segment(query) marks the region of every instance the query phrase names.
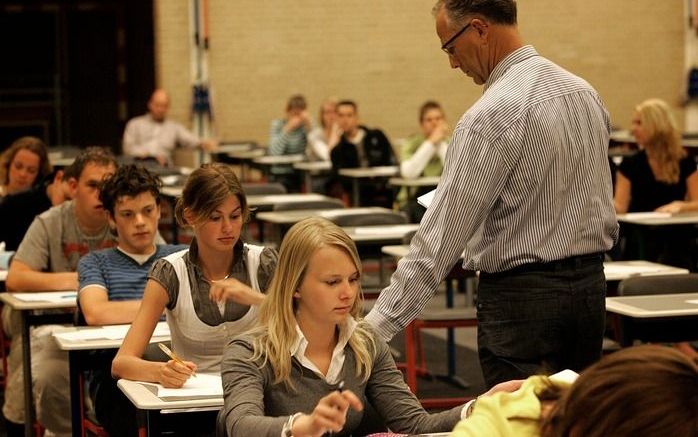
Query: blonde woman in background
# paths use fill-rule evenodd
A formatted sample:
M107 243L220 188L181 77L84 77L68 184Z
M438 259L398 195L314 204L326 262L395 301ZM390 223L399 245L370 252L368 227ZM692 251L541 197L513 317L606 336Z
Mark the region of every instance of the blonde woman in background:
M321 125L314 127L308 136L308 142L310 147L306 150L311 160L330 161L330 152L339 141L342 133L336 121L336 112L337 100L334 98L329 98L321 103L319 120Z
M617 172L614 201L617 213L649 211L656 211L674 213L698 210L698 174L695 161L687 155L680 142L680 134L669 106L661 99L649 99L636 106L632 121L632 132L641 150L636 154L623 160Z
M251 332L235 339L225 348L222 371L225 405L219 416L219 424L224 423L228 436L269 436L321 437L325 432L334 432L336 436L365 435L368 429L358 430L363 418L363 407L369 402L383 421L392 431L410 433L446 431L452 429L464 412L462 406L436 414L428 414L409 390L395 364L388 347L361 318L362 300L360 281L361 264L355 244L342 229L325 219L309 218L293 226L282 242L277 270L268 290L268 297L260 309L260 326Z
M658 211L656 212L677 213L698 210L698 174L694 159L688 156L680 144L680 133L668 104L660 99L649 99L636 106L632 119L632 132L640 148L639 152L632 156L624 158L617 171L614 200L616 213ZM692 269L690 240L694 229L690 226L655 227L651 228L622 223L619 250L622 259L642 259Z

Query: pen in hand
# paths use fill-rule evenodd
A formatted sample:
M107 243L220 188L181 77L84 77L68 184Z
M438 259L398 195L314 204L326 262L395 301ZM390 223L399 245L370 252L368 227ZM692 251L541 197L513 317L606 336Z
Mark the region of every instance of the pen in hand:
M340 393L342 393L344 386L344 380L341 380L338 384L336 390ZM329 437L330 437L334 435L334 432L330 431L324 434Z
M175 354L172 350L162 343L158 343L158 346L166 355L179 364L184 365L182 366L188 367L179 356ZM194 371L192 371L192 376L196 376L196 375Z

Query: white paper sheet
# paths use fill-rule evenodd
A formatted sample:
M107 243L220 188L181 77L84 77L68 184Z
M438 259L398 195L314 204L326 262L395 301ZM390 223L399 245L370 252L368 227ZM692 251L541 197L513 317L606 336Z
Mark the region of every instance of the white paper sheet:
M417 198L418 203L426 208L428 208L432 202L434 198L436 191L436 189L435 189Z
M98 327L94 327L90 329L81 329L70 331L55 333L54 336L68 341L82 341L103 339L114 340L124 340L130 326L128 323L123 325L113 325ZM169 337L170 333L168 325L164 322L158 322L152 336L155 337Z
M27 302L64 302L69 299L76 300L77 296L77 292L73 291L65 291L63 292L44 292L22 293L14 293L13 296L18 299Z
M375 226L358 227L354 229L357 235L382 235L388 233L395 233L404 232L406 233L414 229L414 225L402 225L386 226L379 225Z
M156 384L158 391L157 396L161 398L167 398L173 400L177 398L206 397L212 397L223 396L223 392L221 376L217 374L201 374L197 373L196 376L192 376L187 380L182 388L172 389L174 388L166 388L159 384Z

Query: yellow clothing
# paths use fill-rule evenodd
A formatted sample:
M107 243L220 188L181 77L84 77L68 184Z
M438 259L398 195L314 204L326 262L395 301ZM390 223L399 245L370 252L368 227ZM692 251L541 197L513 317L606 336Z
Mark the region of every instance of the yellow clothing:
M500 392L490 396L479 398L469 418L461 420L454 429L451 436L456 437L486 436L491 437L531 437L540 435L540 419L541 405L536 393L542 391L546 385L546 377L538 376L532 376L525 381L520 389L513 393ZM554 381L557 386L569 387L569 383Z

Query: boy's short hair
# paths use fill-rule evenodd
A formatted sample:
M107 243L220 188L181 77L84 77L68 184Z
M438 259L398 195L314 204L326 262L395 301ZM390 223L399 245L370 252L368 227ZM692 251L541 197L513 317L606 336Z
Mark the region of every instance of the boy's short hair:
M71 178L79 179L85 167L91 163L104 167L111 166L118 168L118 164L114 156L111 151L103 147L93 146L87 148L78 155L72 164L65 169L63 179L67 181Z
M135 164L129 164L121 167L111 176L102 183L99 196L103 206L113 217L115 206L121 197L126 196L135 197L142 193L147 192L151 193L159 205L160 201L160 190L162 183L158 176L151 173L143 167Z

